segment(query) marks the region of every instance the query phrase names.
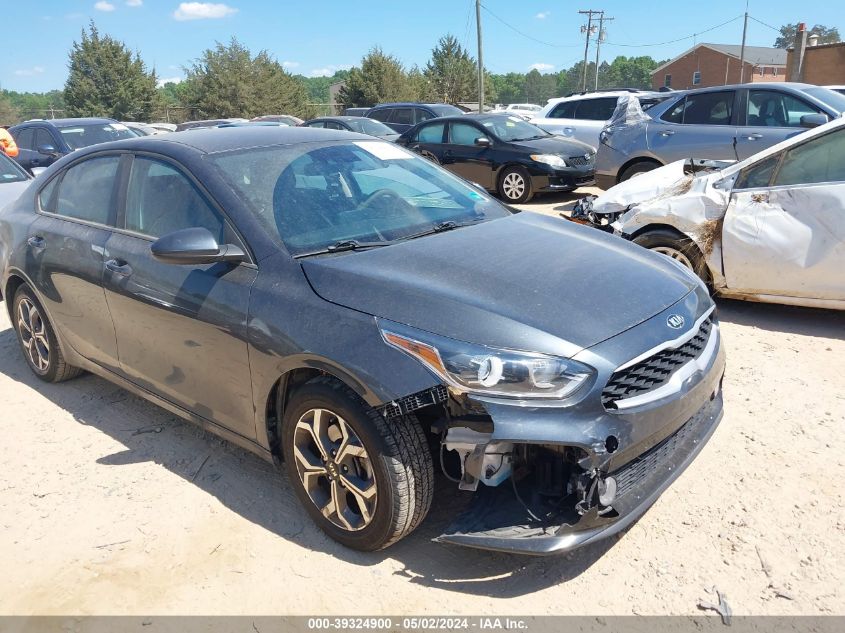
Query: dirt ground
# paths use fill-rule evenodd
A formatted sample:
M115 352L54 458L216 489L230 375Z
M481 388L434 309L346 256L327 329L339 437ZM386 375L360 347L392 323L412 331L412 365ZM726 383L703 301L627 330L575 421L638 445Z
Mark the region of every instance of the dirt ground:
M714 601L713 586L725 594L735 614L845 614L845 433L845 313L723 301L718 305L728 354L724 421L700 456L643 518L622 536L558 558L525 558L443 546L431 542L462 500L445 479L439 479L434 511L416 533L383 553L361 554L342 549L317 531L299 506L285 476L257 458L218 439L103 380L89 375L57 386L38 382L23 363L4 306L0 318L0 571L0 614L600 614L693 614L700 599ZM559 195L526 206L555 214L575 198Z

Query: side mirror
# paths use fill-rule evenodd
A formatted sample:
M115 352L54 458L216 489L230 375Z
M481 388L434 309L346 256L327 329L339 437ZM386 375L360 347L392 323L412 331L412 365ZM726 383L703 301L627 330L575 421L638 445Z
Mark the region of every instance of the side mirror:
M149 247L154 258L164 263L188 265L205 264L220 262L240 262L245 260L245 253L238 247L231 244L220 246L209 230L200 227L179 230L165 235L157 240Z
M49 144L45 144L38 146L37 151L40 154L50 156L54 156L58 154L54 146Z
M800 121L801 127L808 128L814 128L823 125L829 121L827 115L820 113L814 113L801 116Z
M475 139L475 145L479 147L482 147L487 148L491 146L491 142L489 138L485 137L479 137Z

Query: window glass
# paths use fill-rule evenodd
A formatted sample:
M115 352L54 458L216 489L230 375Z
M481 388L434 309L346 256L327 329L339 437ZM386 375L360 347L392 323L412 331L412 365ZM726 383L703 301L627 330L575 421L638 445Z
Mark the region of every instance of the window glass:
M435 124L430 124L423 127L418 131L417 141L421 143L431 143L438 144L442 143L443 135L445 124L443 123L433 123Z
M368 117L382 122L387 121L391 113L391 109L387 108L381 108L373 111L369 113Z
M0 184L11 182L22 182L28 179L25 171L13 160L0 150Z
M328 121L324 124L327 129L340 130L345 130L346 128L333 121Z
M225 241L225 221L206 201L190 181L179 171L165 163L145 158L136 157L132 165L127 194L125 229L156 238L181 229L202 227L208 229L221 244Z
M386 242L412 237L442 221L469 223L509 216L509 212L498 202L429 161L396 145L373 139L369 141L345 142L336 141L281 145L212 155L208 160L218 168L219 173L243 199L270 235L283 242L295 256L323 249L341 240L354 239L363 242Z
M55 212L56 199L54 194L56 193L57 187L61 180L61 176L57 176L50 181L39 193L39 205L42 210L50 212Z
M745 189L765 187L769 186L771 178L780 158L780 154L776 154L761 161L742 170L734 187L736 189Z
M32 150L35 149L34 143L35 129L30 127L15 132L14 136L16 143L20 149Z
M530 140L550 137L551 135L542 129L515 116L490 115L490 116L479 119L484 128L489 130L502 141L511 142ZM482 134L476 133L476 137Z
M574 118L577 101L572 101L568 102L564 102L560 103L553 108L549 115L549 118L565 118L570 119Z
M416 121L417 123L425 121L434 118L436 118L435 115L425 110L418 108L415 109L416 117Z
M414 123L413 116L413 108L395 108L391 117L390 122L396 124L404 124L411 125Z
M618 101L618 97L587 99L577 102L577 106L574 119L588 120L605 121L610 119L616 107Z
M783 161L774 181L773 186L795 185L828 182L845 182L845 128L839 128L834 131L787 150Z
M450 142L457 145L474 146L476 139L486 135L473 125L462 123L452 123L450 126Z
M38 128L35 132L34 143L34 147L36 150L42 146L47 145L55 147L55 143L50 133L46 129L42 128Z
M664 86L668 88L669 87L671 87L672 78L672 74L665 74L664 81Z
M793 96L786 94L768 90L750 90L749 95L747 113L747 126L801 127L801 116L822 112L820 110Z
M70 127L60 128L60 132L62 137L69 147L73 150L101 143L117 140L136 138L136 135L125 126L119 123L104 123L100 124L89 124Z
M723 92L711 92L689 95L682 101L672 108L663 116L663 120L670 122L697 125L728 125L731 121L734 94L731 90Z
M109 156L90 159L69 168L62 177L55 209L55 213L71 218L107 225L113 225L115 220L114 213L113 192L120 156Z
M692 80L692 84L695 85L700 85L701 81L701 72L696 70L693 74Z
M316 121L307 124L307 127L318 128L325 128L325 122L323 121Z

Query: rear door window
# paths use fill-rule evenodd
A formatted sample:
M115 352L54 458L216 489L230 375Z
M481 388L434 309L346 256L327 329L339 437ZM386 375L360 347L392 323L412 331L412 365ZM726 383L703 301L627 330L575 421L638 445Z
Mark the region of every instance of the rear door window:
M115 224L115 208L114 195L116 176L120 160L120 156L107 156L88 159L69 168L63 175L59 186L54 213L69 218L110 226Z
M395 108L390 118L390 122L394 124L410 125L414 125L414 117L413 108Z
M445 125L444 123L434 123L422 127L417 134L417 141L421 143L436 144L442 143L443 136Z
M575 112L578 102L576 101L570 101L568 102L563 102L556 105L549 114L549 118L562 118L571 119L575 118Z
M734 91L720 91L689 95L668 110L662 117L663 121L692 125L729 125L732 119L734 96Z
M607 98L601 98L585 99L578 102L574 118L584 120L606 121L610 119L616 107L618 101L618 97L609 97Z

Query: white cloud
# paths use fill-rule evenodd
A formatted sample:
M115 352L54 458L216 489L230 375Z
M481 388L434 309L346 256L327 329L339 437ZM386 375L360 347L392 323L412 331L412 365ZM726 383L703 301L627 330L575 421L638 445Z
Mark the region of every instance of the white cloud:
M352 66L348 64L344 64L342 65L330 65L322 68L312 69L309 74L312 77L327 76L331 76L335 74L338 70L349 70Z
M281 65L285 68L288 69L296 68L300 66L300 63L295 61L283 61Z
M157 87L162 87L168 83L173 83L177 84L182 82L185 78L178 76L176 77L159 78L157 81Z
M126 0L126 5L130 7L139 7L143 5L143 0Z
M110 12L115 10L115 5L110 3L105 0L100 0L94 4L94 8L99 11Z
M174 18L179 21L183 21L203 19L210 19L223 18L235 13L239 10L222 3L182 2L173 14Z
M549 11L546 11L536 14L536 19L542 19L540 20L547 18L552 13Z
M15 70L14 75L22 77L28 77L37 75L41 74L45 72L45 68L41 66L35 66L28 68Z
M528 70L536 70L540 72L547 72L553 70L555 66L553 64L543 63L536 63L529 66Z

